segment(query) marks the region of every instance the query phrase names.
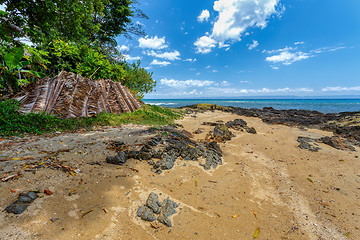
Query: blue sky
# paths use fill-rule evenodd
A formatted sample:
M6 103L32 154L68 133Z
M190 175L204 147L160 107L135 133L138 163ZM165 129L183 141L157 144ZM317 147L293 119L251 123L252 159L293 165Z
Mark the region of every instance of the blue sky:
M302 96L360 95L360 0L352 0L216 0L198 1L140 0L140 8L150 19L134 19L144 26L147 36L141 38L134 36L131 40L123 37L117 38L119 47L130 62L141 58L142 66L153 72L153 77L157 82L156 91L146 95L144 99L203 98L293 95Z
M139 0L139 7L150 19L133 19L144 26L147 36L143 37L132 36L132 40L122 37L117 38L119 48L129 62L141 59L141 65L153 73L153 77L157 82L156 91L145 95L146 99L241 97L254 96L313 96L360 95L360 0L209 0L203 1Z

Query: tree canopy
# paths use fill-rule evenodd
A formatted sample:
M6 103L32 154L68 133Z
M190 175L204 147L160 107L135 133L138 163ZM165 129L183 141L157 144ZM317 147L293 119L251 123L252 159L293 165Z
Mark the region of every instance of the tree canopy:
M134 6L138 3L131 0L84 0L80 1L76 0L37 0L29 1L7 0L0 0L0 4L6 3L6 10L8 14L7 21L14 26L22 27L21 29L33 43L40 44L58 38L68 41L75 42L82 42L86 41L93 42L97 39L101 44L114 43L115 37L121 34L127 35L131 33L140 34L144 32L140 25L132 22L131 17L145 17L147 16Z
M17 90L19 85L35 81L38 76L58 74L61 70L71 71L95 79L110 79L121 82L140 98L146 93L153 91L156 84L151 73L140 67L140 62L130 64L121 60L120 54L116 48L117 43L115 38L120 35L130 36L130 34L142 35L144 32L141 25L132 23L132 17L148 18L137 6L137 0L34 0L30 1L8 0L0 0L0 4L6 3L6 11L0 11L0 61L0 91ZM27 55L19 56L18 63L23 58L27 64L18 65L11 67L5 59L15 55L15 51L20 54L25 47ZM36 45L31 47L25 45L16 40L24 36Z

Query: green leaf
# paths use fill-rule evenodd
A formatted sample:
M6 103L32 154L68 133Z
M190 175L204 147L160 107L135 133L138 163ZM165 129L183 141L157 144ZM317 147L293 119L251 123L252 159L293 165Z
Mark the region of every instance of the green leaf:
M14 51L11 52L5 55L4 58L6 64L10 70L13 70L20 62L24 54L24 49L21 47L17 47L19 48L15 48Z
M348 232L344 235L348 238L350 237L350 232Z
M34 71L28 70L22 70L19 72L28 73L29 73L36 76L37 77L42 78L46 76L46 74Z
M23 61L19 63L16 67L17 69L21 69L26 66L31 64L30 63L29 61Z

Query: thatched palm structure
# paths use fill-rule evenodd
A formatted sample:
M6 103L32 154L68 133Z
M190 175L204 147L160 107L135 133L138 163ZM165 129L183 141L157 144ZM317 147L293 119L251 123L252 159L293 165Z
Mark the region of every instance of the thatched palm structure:
M129 90L118 82L114 82L111 80L94 80L88 79L76 74L62 71L59 75L53 78L46 78L39 80L32 89L20 96L15 98L22 103L21 112L26 113L34 112L36 113L41 111L57 115L62 118L83 117L87 117L95 115L103 111L120 115L125 112L131 112L141 107L140 103L134 97Z

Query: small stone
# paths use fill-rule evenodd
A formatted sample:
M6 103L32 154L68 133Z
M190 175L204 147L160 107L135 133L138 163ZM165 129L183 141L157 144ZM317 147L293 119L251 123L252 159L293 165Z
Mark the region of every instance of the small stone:
M151 192L148 197L147 201L146 202L146 206L153 210L154 213L159 214L160 212L161 203L160 202L158 198L158 195L152 192Z

